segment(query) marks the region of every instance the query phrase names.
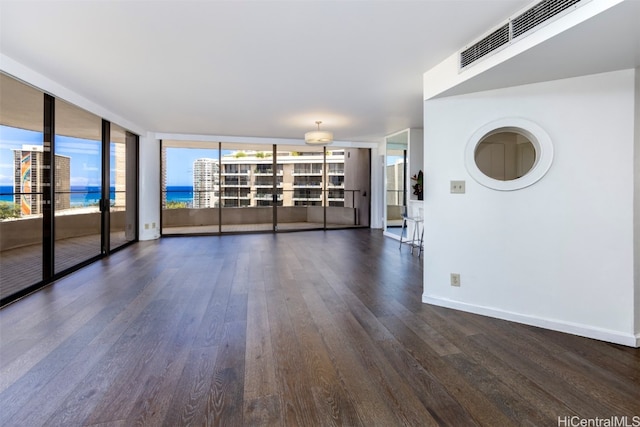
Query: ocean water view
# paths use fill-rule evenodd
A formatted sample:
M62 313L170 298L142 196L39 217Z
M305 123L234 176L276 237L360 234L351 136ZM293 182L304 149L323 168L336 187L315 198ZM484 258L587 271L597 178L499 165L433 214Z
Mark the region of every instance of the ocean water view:
M189 203L193 202L193 186L167 186L166 191L166 198L167 202L182 202Z
M70 203L72 207L78 207L91 206L97 204L100 197L100 187L85 187L71 186ZM193 199L193 186L167 186L167 201L172 202L183 202L190 203ZM2 185L0 188L0 201L9 202L13 202L13 186L9 185ZM115 189L111 186L111 199L115 199Z

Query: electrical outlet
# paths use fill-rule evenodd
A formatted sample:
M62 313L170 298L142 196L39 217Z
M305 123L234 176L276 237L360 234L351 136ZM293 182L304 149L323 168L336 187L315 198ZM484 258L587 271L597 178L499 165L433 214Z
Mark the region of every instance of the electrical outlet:
M452 193L461 194L465 193L465 181L450 181L450 192Z
M149 229L149 223L145 223L144 226L145 229Z
M450 278L451 286L460 287L461 283L460 274L455 273L451 273Z

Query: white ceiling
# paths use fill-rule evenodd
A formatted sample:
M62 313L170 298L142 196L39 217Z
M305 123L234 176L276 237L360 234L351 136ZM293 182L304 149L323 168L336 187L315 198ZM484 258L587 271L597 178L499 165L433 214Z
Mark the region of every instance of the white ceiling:
M445 91L439 96L446 96L538 82L640 67L640 0L625 0L579 24L508 60L475 77Z
M529 4L529 0L320 1L55 1L0 1L0 52L150 132L289 138L299 138L319 120L342 141L379 141L385 135L409 127L422 127L422 74L460 48Z
M151 132L186 133L285 138L301 138L304 132L315 127L314 121L323 120L323 128L333 131L336 139L346 141L379 141L383 136L408 127L422 127L422 74L489 28L532 2L525 0L331 1L0 1L0 49L1 53Z

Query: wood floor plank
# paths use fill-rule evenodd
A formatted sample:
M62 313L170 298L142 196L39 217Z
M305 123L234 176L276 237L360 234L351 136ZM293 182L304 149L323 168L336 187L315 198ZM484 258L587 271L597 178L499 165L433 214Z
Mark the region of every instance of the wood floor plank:
M208 304L207 300L202 298L202 293L206 292L206 273L199 273L193 270L187 279L187 283L196 284L191 292L191 296L184 306L176 304L175 309L181 316L176 328L172 330L173 334L162 351L153 363L145 367L149 373L143 375L148 378L142 392L137 396L136 401L126 418L132 425L146 425L159 426L165 418L172 396L164 391L176 388L184 371L193 341L205 310Z
M245 410L257 407L258 413L263 406L260 398L278 395L273 349L271 341L271 328L269 323L265 288L263 282L254 282L249 291L247 305L247 337L246 344L244 389L245 393L245 399L250 402L250 407L245 406ZM266 399L267 406L273 406L273 399Z
M640 350L629 348L421 303L422 258L398 247L398 243L375 230L356 229L275 234L168 238L134 244L0 310L0 425L11 427L164 425L169 426L415 426L442 425L463 426L556 425L559 417L601 418L640 414Z
M274 359L277 378L279 382L279 391L282 401L283 420L284 425L321 425L309 386L309 373L299 368L304 364L303 353L293 328L282 290L267 291L267 302L272 344L274 351Z
M218 346L193 347L185 363L185 367L178 383L170 395L171 399L162 425L167 427L180 426L200 426L204 417L208 394L214 379L215 372L214 368L218 352Z
M369 374L375 381L376 386L380 389L384 397L382 403L386 404L396 417L396 423L403 425L437 425L436 421L420 401L419 397L413 393L410 385L400 379L401 377L389 364L382 350L357 320L351 314L345 314L338 317L348 335L357 345L356 349L361 363L365 365Z
M243 401L244 369L246 341L246 322L226 322L224 326L224 330L214 368L214 374L206 400L205 415L202 424L210 426L244 426L243 420L244 406Z
M418 364L410 354L406 352L401 344L394 340L385 340L378 343L390 364L411 388L429 413L437 425L478 425L469 414L447 391L437 379Z
M107 421L111 419L126 419L131 404L143 389L140 373L145 372L144 367L160 350L165 340L170 337L171 329L162 328L157 325L173 319L170 301L176 287L164 287L159 294L159 298L150 302L104 357L97 366L77 388L61 403L60 407L47 422L52 425L79 425L90 419L96 422Z
M465 377L460 375L454 367L445 358L441 358L419 339L398 319L393 316L381 318L385 325L393 334L394 338L399 341L408 354L426 371L431 373L464 410L480 425L494 425L507 426L516 424L511 420L481 393L479 393L473 382L469 382Z
M635 349L613 344L607 344L594 340L566 334L555 331L532 327L526 327L525 329L538 336L540 341L547 343L552 343L599 366L605 365L609 371L613 371L621 378L625 378L635 384L640 384L640 352Z
M293 280L283 281L283 287L287 296L287 304L293 327L303 352L304 365L299 367L309 372L310 384L318 414L321 419L321 425L361 425L362 421L359 414L355 409L355 397L346 392L339 381L335 365L330 357L329 352L309 311L306 301L303 297L301 292L307 285Z
M507 364L533 381L546 392L554 396L569 408L569 412L574 412L583 417L590 418L604 417L612 414L611 408L607 407L606 403L593 398L590 391L577 388L565 379L563 374L555 367L549 369L548 360L540 364L539 355L530 343L520 346L510 341L502 342L495 340L493 336L485 335L490 344L487 349L497 354Z
M159 292L160 286L148 286L130 301L126 305L111 322L104 322L104 329L95 335L89 344L83 347L75 357L44 386L39 389L31 388L25 391L16 390L6 394L12 396L18 395L26 399L22 407L28 407L28 402L35 398L27 392L37 391L40 395L61 397L69 395L96 367L111 348L147 306L149 301ZM57 399L46 399L39 403L38 411L29 411L27 415L23 420L24 425L44 425L46 420L59 408L61 402ZM0 416L3 418L8 415L11 406L4 404ZM172 277L169 271L163 276L158 280L169 281ZM51 372L53 364L44 362L45 369ZM115 299L113 303L119 303ZM0 418L0 425L5 425L1 422ZM4 397L4 393L0 396Z
M309 313L318 329L336 371L336 379L351 395L357 403L356 410L363 423L351 425L393 425L398 422L392 410L385 402L385 396L366 368L361 364L359 352L353 347L353 343L342 328L336 313L330 309L335 301L333 293L330 299L326 300L322 296L328 294L320 289L331 289L328 284L319 281L313 283L313 287L309 286L301 291L309 309ZM343 315L347 311L341 311Z
M282 426L282 418L281 399L276 395L270 395L268 396L263 396L251 399L246 399L244 403L244 421L246 426Z
M457 354L461 352L459 348L441 334L431 327L428 323L421 321L419 317L396 301L391 299L388 304L394 315L399 319L420 338L426 344L430 346L432 350L440 356L445 356L453 354Z

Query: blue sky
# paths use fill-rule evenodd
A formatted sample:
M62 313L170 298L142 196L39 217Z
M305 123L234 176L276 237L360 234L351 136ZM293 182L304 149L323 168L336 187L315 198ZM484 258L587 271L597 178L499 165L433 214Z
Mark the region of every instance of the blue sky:
M193 164L196 159L203 158L207 158L218 159L218 149L204 149L167 147L166 152L167 186L192 186L193 182Z
M23 144L27 144L42 145L42 133L22 130L4 126L0 126L0 185L13 185L14 168L13 157L13 149L21 149Z
M100 142L96 141L56 135L56 154L71 157L71 186L99 186L101 178L100 165ZM42 145L42 133L4 126L0 126L0 186L13 185L14 168L13 157L13 150L22 148L23 144L36 145ZM218 158L218 149L182 148L166 147L167 157L167 186L192 186L193 163L197 158ZM223 155L232 152L223 149ZM112 164L115 163L112 156Z
M100 160L100 142L63 136L56 136L56 154L71 157L71 186L99 186L101 177ZM4 126L0 126L0 185L13 185L14 166L13 159L13 150L22 148L23 144L42 145L43 133Z

